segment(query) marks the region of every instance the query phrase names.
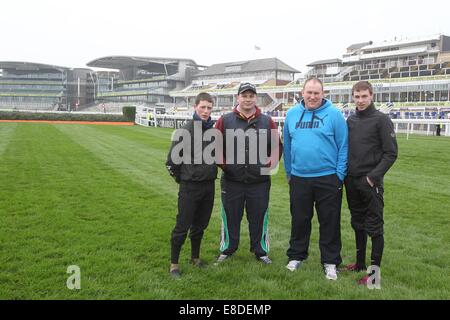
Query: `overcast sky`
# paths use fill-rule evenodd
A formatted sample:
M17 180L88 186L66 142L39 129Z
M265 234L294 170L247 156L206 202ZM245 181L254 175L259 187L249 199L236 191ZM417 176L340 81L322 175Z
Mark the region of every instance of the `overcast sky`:
M96 58L112 55L126 55L156 57L189 58L203 65L260 58L276 57L302 72L307 71L306 64L317 60L341 57L347 47L354 43L370 41L378 42L400 38L445 34L450 36L450 5L448 1L430 0L426 1L366 0L362 1L302 0L261 0L257 1L229 0L183 0L150 1L146 0L79 0L75 1L55 0L8 0L1 3L0 31L0 61L22 61L46 63L70 67L85 67L88 62ZM255 45L262 49L255 51Z

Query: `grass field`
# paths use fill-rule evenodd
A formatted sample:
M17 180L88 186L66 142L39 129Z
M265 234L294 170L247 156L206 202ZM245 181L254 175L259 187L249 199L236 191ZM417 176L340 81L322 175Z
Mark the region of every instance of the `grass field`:
M317 218L315 216L310 249L310 257L296 273L289 272L285 267L290 230L289 197L283 169L273 178L270 207L271 258L275 262L269 266L260 265L249 252L247 221L243 220L241 244L234 258L219 266L211 265L218 252L220 227L219 202L217 197L210 225L203 241L202 256L211 266L201 271L189 265L190 243L186 242L180 261L183 274L181 281L172 280L168 274L170 233L176 220L177 186L168 175L164 166L171 130L150 128L55 124L1 123L0 128L0 299L450 299L450 139L444 137L404 136L399 136L399 159L385 179L385 251L383 259L381 290L371 290L354 284L361 274L341 273L337 282L326 280L319 263ZM343 258L345 263L354 262L354 243L348 210L343 200L342 224ZM81 270L81 290L69 290L66 286L68 265L78 265Z

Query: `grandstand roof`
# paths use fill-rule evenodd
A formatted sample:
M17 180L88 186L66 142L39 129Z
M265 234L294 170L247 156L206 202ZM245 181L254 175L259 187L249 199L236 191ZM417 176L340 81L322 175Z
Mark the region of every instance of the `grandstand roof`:
M396 40L398 39L376 43L366 46L361 49L365 50L371 50L384 48L394 46L402 46L419 44L426 43L433 41L439 41L441 37L440 35L433 35L435 36L420 37L416 38L402 39Z
M58 66L39 63L30 62L10 61L0 61L0 68L8 69L24 70L28 70L33 71L31 70L48 69L69 70L70 68Z
M197 75L195 76L197 77L235 73L245 73L252 72L273 70L284 71L295 73L300 73L300 71L296 70L280 60L276 58L269 58L265 59L262 59L243 61L232 62L217 64L211 66ZM227 67L231 67L234 66L241 66L241 69L238 71L227 71Z
M359 60L364 60L382 58L390 57L407 55L416 54L426 53L428 50L426 46L422 46L420 47L406 48L398 50L393 51L379 52L361 55Z
M348 47L347 50L350 51L354 51L362 48L369 45L371 45L374 43L371 41L367 42L365 42L353 44Z
M162 65L173 65L183 61L187 62L193 66L197 66L194 60L188 59L171 58L149 57L122 56L121 56L107 56L90 61L86 66L94 67L114 69L123 69L132 67L136 67L141 68L146 70L150 70L154 67Z
M332 59L322 60L316 61L309 64L306 66L311 66L327 64L338 63L342 63L342 60L340 59L334 58L336 59Z

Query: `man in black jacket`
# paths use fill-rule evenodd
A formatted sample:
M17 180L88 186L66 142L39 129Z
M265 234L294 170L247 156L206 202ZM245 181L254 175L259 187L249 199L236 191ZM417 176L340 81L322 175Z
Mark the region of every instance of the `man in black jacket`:
M273 263L268 256L269 249L268 220L269 213L268 206L271 181L270 176L270 169L276 166L281 156L282 150L276 126L272 119L268 116L264 115L256 105L257 98L256 87L250 83L243 83L239 86L237 99L238 104L231 113L226 114L217 121L216 128L223 133L223 152L224 162L221 166L223 170L221 181L222 211L222 228L220 248L220 254L217 260L217 264L231 256L238 248L240 236L240 226L243 215L244 206L246 210L250 236L250 250L261 263L266 264Z
M384 190L383 177L396 160L398 149L393 124L388 116L375 109L373 102L373 87L368 81L360 81L352 87L352 96L356 106L356 113L348 118L347 123L349 131L349 141L348 174L345 180L348 205L351 213L351 225L355 232L356 246L356 263L347 266L347 270L354 271L361 271L366 269L366 252L367 234L372 239L371 266L380 267L384 247L383 224L383 210L384 206L383 195ZM365 276L357 283L365 285L368 281L369 277Z
M176 224L171 235L171 258L170 273L173 278L180 278L179 259L181 248L185 241L189 230L191 242L191 263L199 267L205 265L200 259L200 246L204 231L208 226L213 207L215 187L214 183L217 176L217 167L215 163L206 164L202 155L207 145L203 140L203 134L214 126L210 116L213 108L213 98L207 93L200 93L196 98L193 119L187 122L179 132L183 137L182 142L174 141L169 152L166 166L170 174L179 185L178 202L178 214L176 218ZM181 148L182 155L175 151L178 145L187 148ZM202 144L197 148L195 144ZM176 158L182 156L182 160Z

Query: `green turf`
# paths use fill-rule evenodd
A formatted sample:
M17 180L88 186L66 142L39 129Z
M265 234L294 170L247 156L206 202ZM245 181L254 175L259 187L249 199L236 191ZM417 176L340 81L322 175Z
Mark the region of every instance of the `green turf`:
M308 261L294 274L285 268L287 260L286 253L290 232L289 196L282 168L272 181L269 228L271 237L270 255L274 262L271 266L260 265L249 252L247 221L243 220L241 245L234 258L215 268L212 263L218 253L220 226L219 202L217 197L210 225L206 232L202 248L202 257L211 264L203 271L189 265L190 243L186 242L180 259L183 275L182 280L174 281L168 275L170 233L174 225L177 205L177 186L168 175L164 166L171 130L137 127L1 123L0 131L0 299L324 299L450 299L450 227L450 139L412 135L407 142L406 136L399 136L399 159L385 180L385 250L383 261L381 291L355 285L355 280L362 275L341 273L337 282L325 280L319 263L318 224L315 216ZM343 258L345 263L353 262L354 250L353 234L349 222L349 213L344 200L342 215ZM78 265L81 269L81 290L69 290L66 286L68 265ZM216 183L216 195L220 194Z

